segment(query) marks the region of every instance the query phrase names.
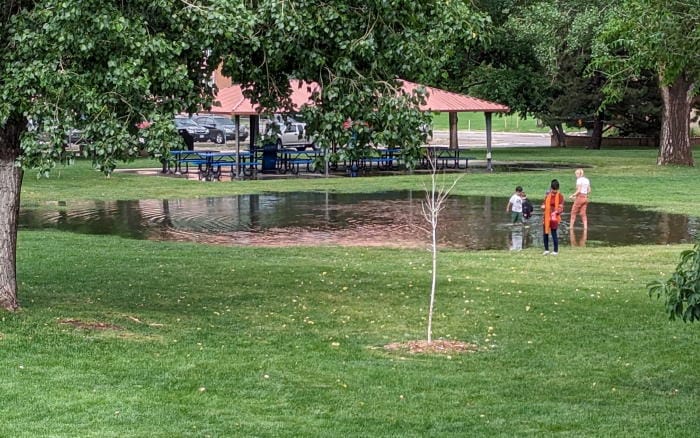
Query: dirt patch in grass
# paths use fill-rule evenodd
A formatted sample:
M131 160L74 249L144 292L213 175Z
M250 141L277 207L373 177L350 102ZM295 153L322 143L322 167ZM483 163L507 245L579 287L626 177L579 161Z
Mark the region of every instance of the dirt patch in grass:
M447 354L470 353L477 352L479 349L477 345L455 340L434 340L430 343L426 340L419 340L391 343L384 346L384 350L395 351L405 351L414 354Z
M59 324L70 325L77 328L83 329L94 330L111 330L120 331L124 329L117 325L112 324L110 323L89 321L84 321L73 319L64 319L59 321Z

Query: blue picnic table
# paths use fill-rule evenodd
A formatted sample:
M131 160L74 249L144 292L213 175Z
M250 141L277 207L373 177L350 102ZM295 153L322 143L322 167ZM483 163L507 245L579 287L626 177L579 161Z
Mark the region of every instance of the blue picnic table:
M278 158L278 162L277 169L279 173L284 174L289 171L294 174L298 174L304 165L306 172L315 172L314 164L318 158L323 156L323 152L316 150L305 150L301 151L294 149L285 149L277 150Z
M228 167L228 172L232 180L237 176L248 176L254 174L257 169L258 163L255 158L255 154L248 151L213 151L209 150L205 151L175 150L169 152L175 158L172 160L167 160L167 167L166 172L178 174L185 174L189 173L191 167L197 170L199 179L209 181L216 180L220 180L222 174Z

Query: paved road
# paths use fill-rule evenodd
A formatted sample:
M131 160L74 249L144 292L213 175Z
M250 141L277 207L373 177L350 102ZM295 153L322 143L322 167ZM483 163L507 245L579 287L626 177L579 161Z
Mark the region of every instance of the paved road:
M531 147L535 146L550 147L550 134L534 133L508 133L496 132L492 134L492 145L494 148L499 147L511 147L524 146ZM458 131L458 141L460 147L486 147L486 135L484 131ZM429 144L436 145L449 145L449 131L434 131L432 140Z
M510 133L496 132L492 134L492 147L496 148L501 147L550 147L550 134L536 133ZM486 148L486 135L484 131L458 131L458 138L459 146L466 148ZM434 131L431 145L449 146L449 131ZM235 148L235 142L230 141L223 145L216 145L213 143L197 143L198 148L213 148L218 149L223 148L227 149L231 148ZM240 143L243 148L248 149L249 139Z

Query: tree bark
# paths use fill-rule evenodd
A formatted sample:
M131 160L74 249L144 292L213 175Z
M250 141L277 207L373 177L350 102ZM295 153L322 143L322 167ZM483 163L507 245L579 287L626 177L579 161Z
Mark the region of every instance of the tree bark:
M591 138L588 148L597 150L601 149L602 140L603 132L603 124L604 126L603 116L602 112L596 112L595 116Z
M561 124L550 124L549 126L553 136L556 142L556 147L566 147L565 134Z
M687 79L684 75L680 75L671 85L661 85L661 92L663 104L659 151L657 165L666 165L670 164L692 166L694 165L690 140L690 112L692 99L691 92L694 83Z
M17 231L17 222L19 211L21 185L23 173L21 168L16 165L16 161L20 154L20 134L26 127L26 122L20 118L10 118L4 126L0 127L0 307L12 311L18 309L16 265Z
M449 112L449 149L458 149L459 146L458 141L458 116L456 112Z

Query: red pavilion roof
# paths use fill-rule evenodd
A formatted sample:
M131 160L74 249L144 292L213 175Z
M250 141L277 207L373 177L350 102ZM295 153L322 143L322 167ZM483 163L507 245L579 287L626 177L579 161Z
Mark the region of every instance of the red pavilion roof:
M408 93L419 87L423 86L427 92L426 103L419 108L424 111L441 112L508 112L509 108L504 105L466 95L443 90L438 88L418 84L401 79L403 90ZM243 95L243 90L239 84L234 85L220 89L215 98L215 103L209 112L218 114L237 115L255 115L260 113L259 108ZM318 84L291 79L290 84L292 91L290 98L294 109L299 110L305 105L313 104L311 97L312 92L318 89Z

